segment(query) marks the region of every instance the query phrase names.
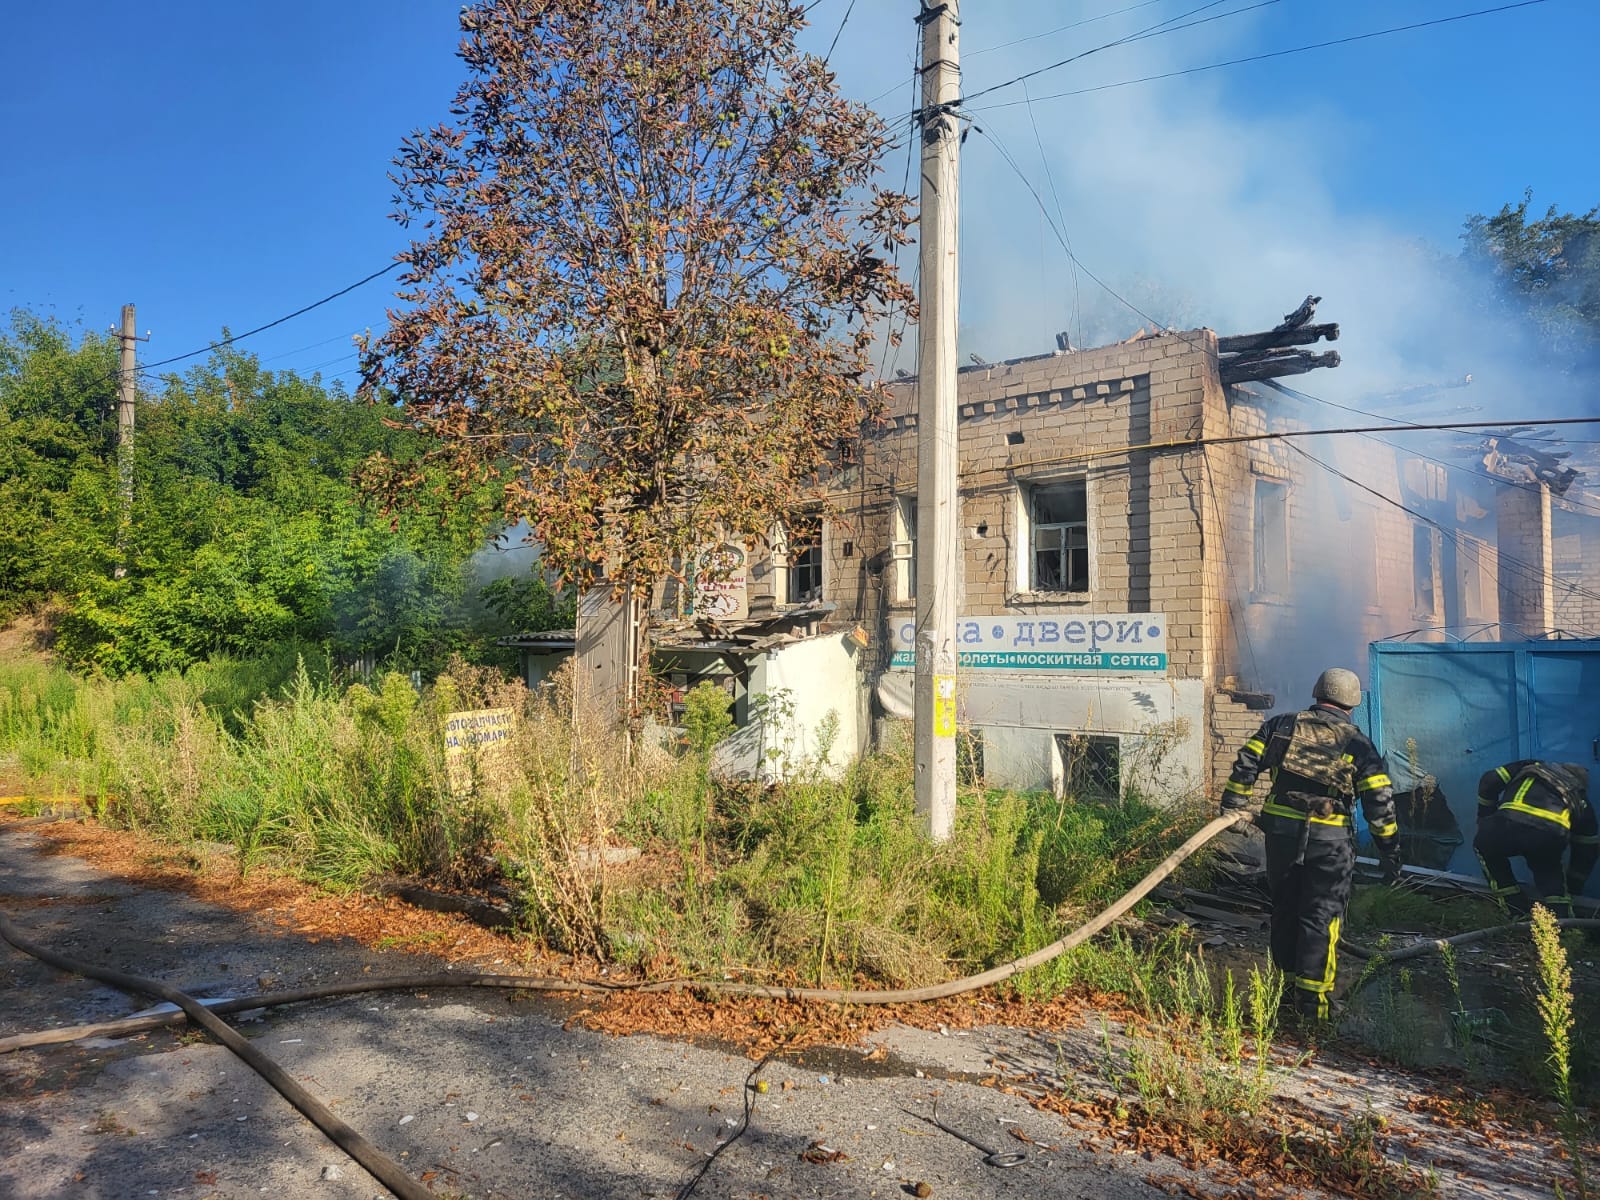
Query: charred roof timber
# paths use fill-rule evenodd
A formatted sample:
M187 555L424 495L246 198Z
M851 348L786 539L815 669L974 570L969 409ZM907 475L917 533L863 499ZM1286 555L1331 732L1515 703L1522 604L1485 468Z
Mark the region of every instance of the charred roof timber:
M1295 311L1286 315L1282 323L1271 331L1218 337L1219 373L1223 384L1234 384L1300 374L1324 367L1337 367L1341 359L1337 351L1317 353L1294 348L1324 341L1338 340L1340 329L1336 323L1310 324L1320 297L1309 295Z
M1562 497L1582 472L1565 465L1563 461L1571 456L1569 451L1548 453L1504 434L1487 438L1483 443L1482 463L1486 470L1495 475L1521 485L1544 483L1548 486L1553 496ZM1529 432L1532 427L1522 427L1512 432Z

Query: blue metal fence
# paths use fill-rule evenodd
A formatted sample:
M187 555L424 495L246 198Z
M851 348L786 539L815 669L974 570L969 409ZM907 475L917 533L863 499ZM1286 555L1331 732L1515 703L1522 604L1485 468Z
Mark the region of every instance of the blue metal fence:
M1471 849L1478 777L1504 762L1526 758L1585 763L1600 772L1600 639L1520 642L1372 643L1367 699L1357 719L1387 755L1398 798L1410 862L1471 874L1480 873ZM1590 880L1591 895L1600 885L1599 878Z

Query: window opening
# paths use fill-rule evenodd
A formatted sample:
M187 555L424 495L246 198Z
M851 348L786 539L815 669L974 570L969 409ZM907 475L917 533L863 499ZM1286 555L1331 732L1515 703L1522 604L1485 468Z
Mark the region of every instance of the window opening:
M1280 482L1257 478L1254 488L1255 522L1254 528L1253 589L1258 596L1284 597L1288 592L1288 551L1287 486Z
M1120 769L1120 739L1116 737L1075 734L1056 734L1055 739L1061 793L1075 799L1118 799L1121 794Z
M822 595L822 522L819 514L801 520L787 532L787 551L789 558L787 589L787 603L800 604L820 599Z
M1030 510L1033 552L1031 589L1037 591L1087 592L1089 588L1089 562L1086 481L1080 479L1056 484L1036 485L1030 491Z

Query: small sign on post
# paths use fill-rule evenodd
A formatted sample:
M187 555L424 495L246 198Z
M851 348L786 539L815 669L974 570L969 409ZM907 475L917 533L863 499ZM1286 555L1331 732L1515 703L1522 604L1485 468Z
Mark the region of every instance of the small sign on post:
M448 783L453 796L469 795L477 778L507 762L510 741L514 727L514 712L507 707L449 713L444 720L444 753Z

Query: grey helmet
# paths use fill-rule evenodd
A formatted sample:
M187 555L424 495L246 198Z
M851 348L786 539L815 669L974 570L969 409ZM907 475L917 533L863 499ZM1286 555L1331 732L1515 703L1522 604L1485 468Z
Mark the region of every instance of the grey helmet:
M1348 710L1356 708L1361 703L1361 687L1358 677L1351 671L1341 668L1331 668L1322 672L1313 688L1313 698L1318 701L1324 701Z

